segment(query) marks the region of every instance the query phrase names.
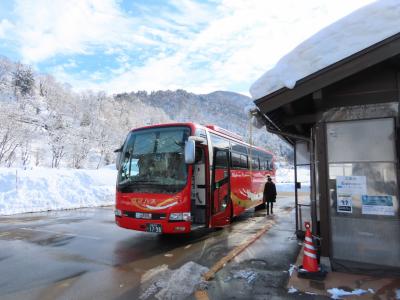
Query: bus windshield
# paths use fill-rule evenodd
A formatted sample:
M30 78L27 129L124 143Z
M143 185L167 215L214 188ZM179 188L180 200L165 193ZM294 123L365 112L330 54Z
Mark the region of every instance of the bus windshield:
M172 192L185 186L187 179L187 168L184 158L184 148L185 142L190 134L190 129L186 127L169 127L165 128L156 128L134 131L130 133L124 145L121 158L121 166L118 176L118 186L127 192L136 191L146 192L161 189L166 192Z

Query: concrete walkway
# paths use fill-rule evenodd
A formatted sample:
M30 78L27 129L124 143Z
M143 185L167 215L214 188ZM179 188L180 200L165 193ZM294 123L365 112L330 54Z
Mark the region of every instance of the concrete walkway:
M206 291L209 299L329 299L328 297L311 295L302 293L292 293L288 290L287 285L290 275L291 265L296 261L301 245L297 240L294 234L295 220L292 198L282 198L278 200L277 206L280 208L276 210L277 214L272 216L265 216L266 220L270 219L274 219L276 223L269 231L247 248L215 275L214 279L208 283Z
M296 266L301 265L302 259L302 242L298 241L294 234L295 222L293 197L285 197L278 200L277 215L269 216L264 212L266 221L273 219L276 224L252 244L215 274L215 278L209 281L202 297L194 297L199 300L212 299L400 299L400 278L386 278L335 272L330 272L324 281L319 281L297 278Z

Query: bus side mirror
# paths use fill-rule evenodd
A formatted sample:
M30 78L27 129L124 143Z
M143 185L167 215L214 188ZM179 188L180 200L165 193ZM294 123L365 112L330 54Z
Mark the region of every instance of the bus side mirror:
M115 150L114 149L114 153L117 153L116 158L116 169L119 170L121 166L121 155L123 146L121 146L121 147Z
M185 162L187 164L193 164L195 161L195 141L190 139L186 141L184 150Z

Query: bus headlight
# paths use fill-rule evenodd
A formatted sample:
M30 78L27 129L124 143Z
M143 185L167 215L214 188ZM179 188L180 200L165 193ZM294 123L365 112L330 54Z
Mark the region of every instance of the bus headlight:
M115 216L121 217L122 215L122 211L118 209L115 209Z
M190 221L191 219L191 213L189 212L186 212L182 213L171 213L169 219L171 221Z
M182 214L182 219L185 221L191 221L191 213L189 212L185 212L183 213Z

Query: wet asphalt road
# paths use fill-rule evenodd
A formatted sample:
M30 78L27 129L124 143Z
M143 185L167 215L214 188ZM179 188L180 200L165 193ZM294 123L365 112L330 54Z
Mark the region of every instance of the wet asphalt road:
M171 269L177 268L189 261L194 261L206 267L210 267L250 235L256 233L265 223L265 211L249 211L237 218L234 223L224 229L200 230L187 235L179 235L165 236L122 229L115 225L112 207L28 214L0 218L0 299L136 299L141 295L140 284L142 274L165 263ZM281 207L280 211L289 211L288 207Z

